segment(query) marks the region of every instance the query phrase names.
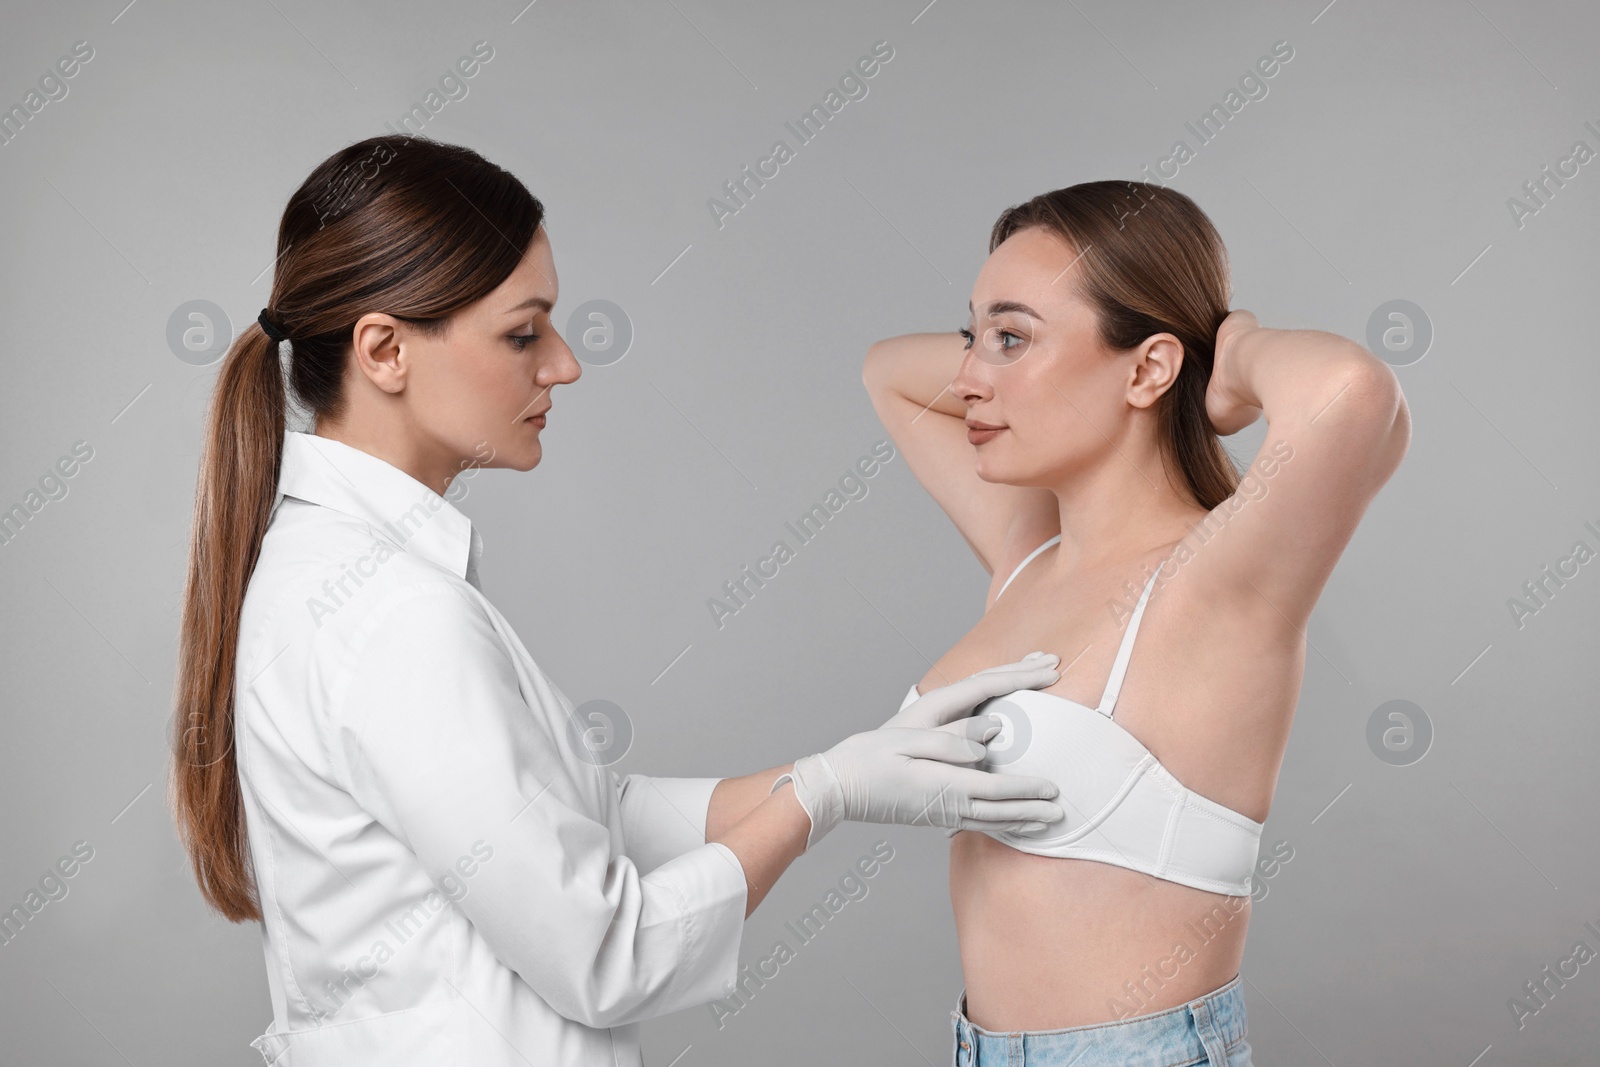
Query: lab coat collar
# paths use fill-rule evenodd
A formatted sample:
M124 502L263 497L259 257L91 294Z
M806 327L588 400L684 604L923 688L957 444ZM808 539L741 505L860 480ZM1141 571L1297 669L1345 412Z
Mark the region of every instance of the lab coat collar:
M482 548L481 538L469 519L440 495L388 462L342 442L305 432L286 431L275 506L284 495L327 507L369 522L378 532L404 550L424 558L477 587L477 564Z

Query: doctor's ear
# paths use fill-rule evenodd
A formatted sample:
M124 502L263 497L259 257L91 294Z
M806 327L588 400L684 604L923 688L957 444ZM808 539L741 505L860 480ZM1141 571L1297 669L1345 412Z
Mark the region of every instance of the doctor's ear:
M1150 335L1133 352L1133 363L1126 398L1133 406L1143 408L1151 406L1176 382L1184 362L1184 346L1174 334L1164 332Z
M352 331L352 350L350 359L356 369L383 392L398 393L404 389L410 361L402 335L403 323L392 315L381 313L370 313L359 318Z

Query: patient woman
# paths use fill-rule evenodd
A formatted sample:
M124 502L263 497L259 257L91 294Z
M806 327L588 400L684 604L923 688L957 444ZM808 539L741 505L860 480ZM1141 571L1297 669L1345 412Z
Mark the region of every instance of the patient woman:
M975 713L996 713L1007 727L988 744L987 769L1047 776L1058 782L1067 819L1033 833L957 831L952 838L950 882L965 988L953 1014L956 1064L1235 1066L1250 1063L1240 971L1256 865L1283 858L1260 844L1303 677L1308 617L1367 506L1400 462L1411 436L1408 411L1392 370L1357 343L1323 331L1262 328L1248 311L1230 311L1227 253L1209 218L1184 194L1145 183L1102 181L1052 191L1004 212L994 226L963 330L889 338L871 347L862 376L877 412L912 469L992 576L983 615L905 697L1040 648L1061 657L1058 683L993 699ZM1265 440L1248 468L1238 472L1221 442L1265 414Z

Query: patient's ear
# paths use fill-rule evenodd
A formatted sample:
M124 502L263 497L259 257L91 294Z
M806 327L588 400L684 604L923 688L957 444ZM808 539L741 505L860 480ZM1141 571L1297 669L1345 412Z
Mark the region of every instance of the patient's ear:
M1184 353L1182 342L1169 332L1150 335L1135 351L1126 398L1130 404L1142 408L1151 406L1174 384L1182 368Z

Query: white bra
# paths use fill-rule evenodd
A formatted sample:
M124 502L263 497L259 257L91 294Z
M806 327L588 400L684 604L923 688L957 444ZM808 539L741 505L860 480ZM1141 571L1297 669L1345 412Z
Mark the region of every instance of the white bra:
M982 831L1017 850L1043 856L1089 859L1140 871L1159 878L1224 895L1249 895L1263 824L1199 795L1180 783L1143 744L1111 718L1155 574L1151 575L1129 620L1098 708L1091 708L1052 694L1024 689L983 702L973 714L997 714L1007 725L987 746L989 754L978 765L981 769L1048 778L1057 784L1066 818L1034 833ZM1061 538L1057 535L1030 553L1001 587L1001 593L1030 561ZM920 696L914 684L902 705L902 710Z

